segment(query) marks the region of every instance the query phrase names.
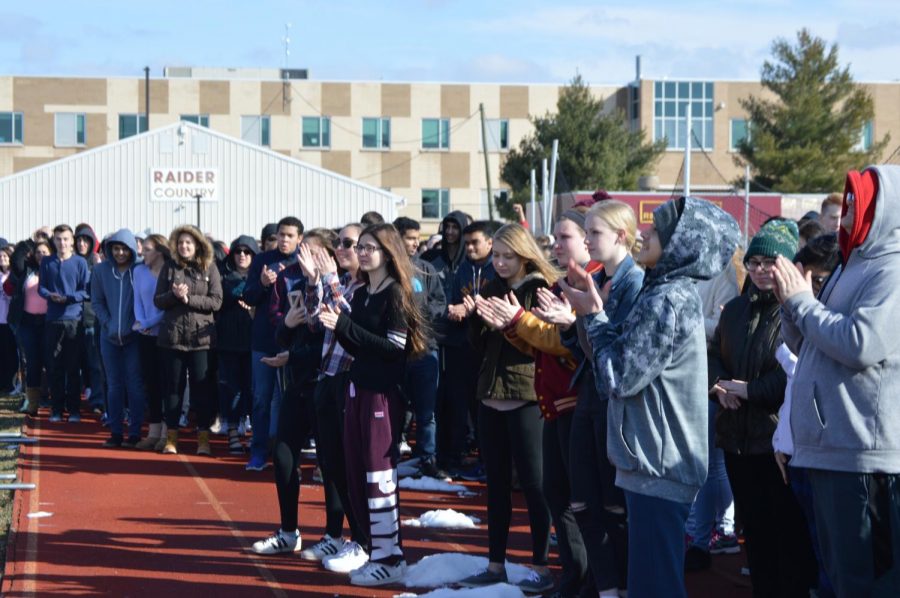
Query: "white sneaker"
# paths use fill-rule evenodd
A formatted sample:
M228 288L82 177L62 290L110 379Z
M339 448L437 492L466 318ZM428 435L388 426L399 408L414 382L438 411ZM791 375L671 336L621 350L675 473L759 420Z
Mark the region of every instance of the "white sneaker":
M404 442L401 442L399 447L399 451L401 455L408 455L412 453L412 449L406 441L402 441Z
M284 532L279 529L272 536L254 543L251 548L256 554L274 554L294 552L300 551L302 544L300 535L298 530L294 532Z
M360 586L378 586L391 584L401 581L405 575L406 565L405 561L401 561L393 566L380 563L369 562L357 570L350 574L350 584Z
M217 435L225 433L225 430L227 426L223 426L221 421L219 417L216 417L214 422L212 424L209 429L210 433Z
M300 552L300 558L304 560L315 561L321 561L327 557L333 556L339 553L345 542L342 538L336 539L327 534L320 539L320 541L311 547L305 549Z
M361 546L356 542L350 541L344 543L340 550L336 555L322 559L323 568L333 572L344 573L349 573L363 566L368 562L369 556Z

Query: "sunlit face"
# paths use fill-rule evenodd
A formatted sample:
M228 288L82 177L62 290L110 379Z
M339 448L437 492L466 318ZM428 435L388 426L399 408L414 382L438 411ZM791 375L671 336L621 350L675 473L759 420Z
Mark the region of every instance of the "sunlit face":
M188 233L182 233L177 240L177 251L180 257L186 260L190 260L194 258L196 254L196 242L193 236Z
M238 245L233 253L234 257L234 263L239 270L248 270L252 262L253 252L247 247L243 245Z
M48 257L51 253L50 248L45 244L41 244L36 247L34 251L37 258L36 260L39 264L43 258Z
M847 211L843 218L839 222L839 226L834 229L836 232L839 228L843 228L848 234L852 233L856 215L856 203L855 198L852 194L848 194L846 199L847 205ZM831 228L826 230L832 230Z
M763 291L772 290L775 286L774 272L775 260L776 259L757 255L751 256L745 260L745 266L753 284L759 289Z
M834 204L826 204L819 216L819 221L827 233L833 232L837 232L842 224L842 220L840 215L842 207Z
M587 262L590 257L585 246L585 232L579 226L569 219L565 218L558 221L554 228L554 233L555 241L552 248L553 254L557 258L557 263L563 266L567 265L571 259L580 264Z
M486 237L484 233L480 231L476 231L464 235L464 245L467 258L474 262L481 262L491 255L493 244L491 238Z
M146 239L143 244L143 254L144 264L149 267L154 267L163 257L162 253L158 251L156 244L152 241Z
M4 272L8 270L10 266L10 258L9 254L5 251L0 251L0 270L4 271Z
M113 258L117 265L122 266L128 265L131 261L131 252L128 247L120 243L113 243L111 247L111 251Z
M442 236L444 243L452 245L459 242L461 231L457 223L453 221L449 220L443 223Z
M66 255L72 252L74 243L74 239L72 233L69 231L61 231L53 235L53 241L58 254Z
M76 239L75 244L76 252L80 255L85 256L89 254L93 249L92 244L89 238L84 236L80 236Z
M359 229L355 227L346 227L340 231L338 243L335 249L336 261L341 268L348 271L354 271L359 269L359 259L355 249L358 243Z
M365 234L360 237L355 250L357 252L359 261L359 268L364 272L372 272L377 270L383 266L386 262L386 257L383 249L373 235Z
M605 263L614 259L622 247L624 240L624 234L610 227L605 220L597 216L591 215L586 218L586 232L585 243L591 258L596 261Z
M647 268L653 268L658 262L662 255L662 248L658 234L654 224L650 226L641 233L642 245L639 253L637 257L638 262Z
M402 236L403 243L408 255L411 257L416 255L420 240L419 230L413 229L407 229Z
M280 253L284 255L288 255L297 251L297 247L302 238L297 227L295 226L284 225L279 227L277 235L278 239L277 244Z
M492 262L497 275L508 281L513 282L522 278L525 274L526 261L517 254L505 243L496 239L493 243L492 256Z

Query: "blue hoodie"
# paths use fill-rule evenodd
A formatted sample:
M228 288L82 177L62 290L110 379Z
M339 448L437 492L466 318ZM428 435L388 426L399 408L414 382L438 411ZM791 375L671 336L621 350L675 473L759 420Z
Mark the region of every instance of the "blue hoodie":
M683 206L656 265L646 272L643 287L630 313L621 326L612 325L606 312L586 316L585 323L592 347L595 382L600 395L609 397L607 455L617 471L616 485L631 492L682 503L691 503L708 475L708 427L707 348L701 299L696 288L697 281L710 279L720 272L729 261L739 240L739 229L733 218L710 202L690 197L675 201Z
M106 239L104 245L105 261L94 267L91 284L91 301L97 320L101 328L101 337L116 345L124 345L132 341L138 334L132 329L135 322L134 305L134 270L137 251L135 236L128 229L121 229ZM131 258L127 269L120 273L112 252L112 244L123 244L131 251Z

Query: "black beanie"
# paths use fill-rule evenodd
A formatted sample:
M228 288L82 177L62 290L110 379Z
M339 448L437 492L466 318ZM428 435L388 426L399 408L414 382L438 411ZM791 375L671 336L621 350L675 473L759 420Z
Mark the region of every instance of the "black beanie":
M686 198L682 197L675 200L666 202L653 211L653 220L660 242L661 248L665 248L674 232L680 217L683 212Z

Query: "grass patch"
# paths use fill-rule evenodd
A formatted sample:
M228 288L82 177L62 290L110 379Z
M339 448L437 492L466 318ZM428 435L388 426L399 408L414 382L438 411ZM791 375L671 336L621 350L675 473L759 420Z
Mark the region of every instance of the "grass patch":
M22 399L18 396L5 396L0 396L0 433L15 433L21 431L24 421L24 415L18 412ZM0 573L1 575L5 565L15 494L11 491L0 491ZM0 473L15 473L19 449L18 445L7 448L4 444L0 448Z

